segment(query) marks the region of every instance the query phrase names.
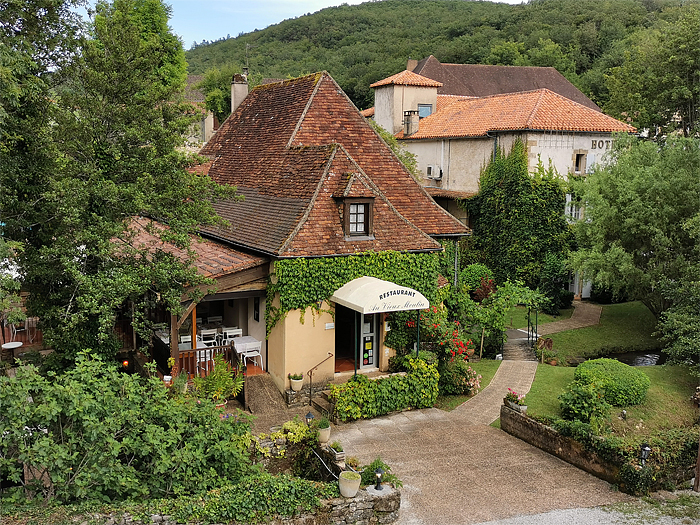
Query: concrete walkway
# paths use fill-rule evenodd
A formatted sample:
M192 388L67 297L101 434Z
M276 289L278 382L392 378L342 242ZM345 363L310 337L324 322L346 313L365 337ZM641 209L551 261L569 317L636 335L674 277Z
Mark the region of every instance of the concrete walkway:
M599 323L602 311L602 307L588 302L578 301L573 301L574 311L570 318L543 324L538 326L538 336L542 336L565 331L597 325Z
M488 387L453 411L445 412L435 408L404 412L383 417L340 425L333 428L331 440L340 440L348 456L355 456L365 465L380 456L404 483L399 521L401 525L449 525L472 524L563 509L590 507L631 500L629 496L613 491L609 484L489 425L499 417L502 400L509 387L521 395L529 392L538 364L532 361L509 360L502 363ZM601 307L576 301L572 318L541 325L540 335L594 325L599 322Z

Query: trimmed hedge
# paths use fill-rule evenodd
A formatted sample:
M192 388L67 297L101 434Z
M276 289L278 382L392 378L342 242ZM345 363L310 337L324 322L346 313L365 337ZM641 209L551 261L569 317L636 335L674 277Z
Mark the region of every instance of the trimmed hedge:
M625 406L641 404L644 400L651 381L648 376L639 370L613 359L601 358L584 362L577 367L574 374L574 380L582 384L593 384L602 388L607 402L614 406Z
M365 375L356 375L347 382L341 385L331 385L330 396L335 405L335 414L340 420L345 421L363 418L371 418L408 408L423 408L432 407L437 399L439 376L436 365L429 365L422 360L410 359L408 365L409 372L405 375L397 375L370 381Z

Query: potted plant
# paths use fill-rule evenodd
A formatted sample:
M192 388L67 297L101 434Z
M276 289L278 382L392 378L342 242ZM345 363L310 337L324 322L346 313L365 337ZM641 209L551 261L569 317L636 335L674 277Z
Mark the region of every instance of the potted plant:
M228 398L239 394L243 388L244 378L242 374L237 373L237 370L233 369L230 364L225 362L223 356L219 354L213 357L214 366L207 376L203 377L194 377L193 384L196 395L201 398L210 399L218 406L224 406Z
M318 422L316 426L317 426L319 434L319 443L325 443L329 441L331 428L330 427L330 423L327 417L323 416Z
M361 481L361 476L359 473L352 471L342 471L339 476L339 485L341 496L348 498L353 498L359 489Z
M526 413L527 407L523 402L525 395L521 395L516 392L510 388L508 388L508 392L504 398L504 404L517 411L521 412Z
M290 380L291 388L293 391L297 392L301 390L303 386L303 374L299 373L293 373L295 374L290 373L288 376Z
M339 441L334 441L328 448L328 449L334 457L334 461L337 462L343 461L345 458L345 453L342 446Z

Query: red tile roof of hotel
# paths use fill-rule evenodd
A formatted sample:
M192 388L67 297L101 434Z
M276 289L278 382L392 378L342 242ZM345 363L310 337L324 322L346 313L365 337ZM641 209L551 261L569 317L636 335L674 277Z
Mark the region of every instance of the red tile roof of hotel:
M405 138L402 131L396 137L408 140L485 136L489 132L513 130L550 130L580 132L636 132L635 128L597 111L577 103L547 89L540 89L533 91L492 96L457 101L421 120L417 132Z
M426 87L440 87L444 84L440 82L420 75L407 70L401 72L384 79L376 82L370 85L371 88L381 87L387 85L402 85Z
M435 203L419 184L415 182L394 154L378 136L328 73L318 73L275 84L259 86L253 90L200 152L212 160L201 169L219 183L235 185L245 198L243 202L222 202L215 204L216 211L233 224L230 230L205 230L211 235L236 244L278 256L321 256L385 250L410 251L441 250L440 244L427 235L467 234L469 230ZM373 239L360 239L344 236L340 194L350 197L359 196L373 198L374 218Z

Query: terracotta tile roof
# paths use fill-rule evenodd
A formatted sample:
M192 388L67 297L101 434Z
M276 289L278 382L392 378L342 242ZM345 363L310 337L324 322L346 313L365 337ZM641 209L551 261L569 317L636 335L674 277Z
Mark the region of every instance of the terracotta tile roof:
M412 178L327 72L318 74L256 87L226 121L200 153L210 157L210 165L199 168L220 183L235 185L245 197L244 202L222 202L215 205L218 212L233 224L230 230L206 230L210 234L230 242L279 256L331 255L370 250L435 250L441 248L426 235L466 234L469 230L436 204ZM343 235L342 208L336 198L347 191L346 196L362 196L374 199L374 241L349 240Z
M536 90L542 88L546 88L583 105L600 112L600 108L572 84L560 73L553 67L505 66L470 64L442 64L434 56L430 56L420 61L412 71L417 74L436 80L444 84L438 90L438 94L463 95L480 97L508 93Z
M467 96L451 95L444 95L438 94L437 98L436 107L436 111L439 111L457 101L478 98L478 97Z
M583 132L635 132L635 128L606 115L577 103L547 89L542 89L534 91L500 95L457 101L421 120L418 131L405 138L402 131L396 136L408 140L436 138L485 136L489 131L520 130L549 130Z
M367 109L361 111L362 116L366 117L364 118L369 118L374 116L375 112L375 108L373 107L371 107Z
M369 86L373 88L392 84L397 85L403 85L429 87L441 87L443 83L407 70L401 72L374 83Z
M192 236L190 247L194 255L193 263L200 275L215 278L265 264L270 259L241 252L209 240L204 240L196 236ZM147 218L134 217L128 227L134 235L129 241L130 246L140 250L145 248L152 252L160 250L171 254L184 261L188 261L190 257L186 250L179 248L173 244L163 242L156 233L165 230L167 226Z
M442 198L457 199L467 199L473 197L478 194L475 192L467 192L454 190L450 190L441 188L427 186L425 189L432 197Z

